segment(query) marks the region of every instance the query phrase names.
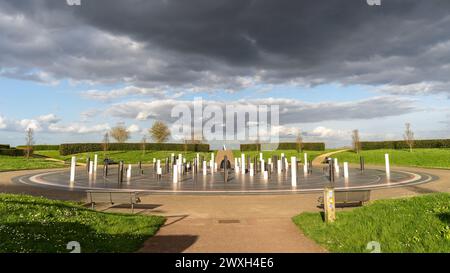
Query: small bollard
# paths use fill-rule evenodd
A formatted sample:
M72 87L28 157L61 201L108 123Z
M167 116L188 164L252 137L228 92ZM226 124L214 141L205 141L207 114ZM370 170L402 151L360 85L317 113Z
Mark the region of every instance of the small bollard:
M335 212L335 192L333 187L327 187L324 189L323 204L324 206L325 220L327 223L331 223L335 221L336 217Z

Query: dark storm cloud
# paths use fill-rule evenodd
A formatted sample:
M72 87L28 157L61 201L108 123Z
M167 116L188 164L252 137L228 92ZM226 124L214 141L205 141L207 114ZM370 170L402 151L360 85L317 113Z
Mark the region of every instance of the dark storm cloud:
M45 81L64 78L101 82L129 82L138 86L181 87L196 90L224 88L234 90L253 83L279 83L292 82L307 85L334 82L349 84L385 85L402 87L423 82L431 82L440 88L427 88L427 92L449 92L448 76L450 72L450 2L446 0L412 1L393 0L383 1L381 7L368 6L365 0L294 1L282 0L188 0L153 0L99 0L83 1L80 7L69 6L62 0L17 1L3 0L0 4L0 31L7 37L0 42L1 75ZM394 93L423 93L423 91L384 89ZM30 72L36 69L44 71L44 77ZM22 24L18 23L20 14L24 15Z

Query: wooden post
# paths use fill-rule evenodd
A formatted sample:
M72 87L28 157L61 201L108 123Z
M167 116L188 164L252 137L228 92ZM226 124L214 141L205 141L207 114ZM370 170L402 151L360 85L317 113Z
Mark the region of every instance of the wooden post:
M324 205L325 219L326 223L330 223L334 222L336 218L335 211L335 192L333 187L326 187L324 190Z

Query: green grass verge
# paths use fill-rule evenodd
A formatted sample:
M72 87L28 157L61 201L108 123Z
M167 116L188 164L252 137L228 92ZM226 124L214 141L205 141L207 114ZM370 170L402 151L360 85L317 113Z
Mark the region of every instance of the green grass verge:
M381 150L374 150L362 151L359 155L353 152L344 152L332 155L332 157L338 158L339 162L359 163L359 157L364 156L366 164L384 165L384 156L387 152L390 156L390 161L391 165L398 166L430 167L431 168L445 168L450 169L450 149L415 149L411 152L408 150L401 150L383 149Z
M437 193L412 198L376 201L369 205L349 211L337 212L337 221L330 224L323 223L321 213L303 213L293 218L294 223L308 236L332 252L370 252L365 248L369 242L376 241L380 243L382 252L399 252L418 253L441 252L450 252L450 194L444 193Z
M179 151L147 151L144 155L142 151L110 151L105 154L103 151L76 154L77 161L84 164L89 156L92 160L96 152L99 157L99 162L102 162L105 157L106 156L115 161L124 160L124 162L134 164L140 161L147 163L152 162L153 158L159 159L163 159L167 157L170 157L171 153L179 154ZM292 156L296 156L303 160L303 153L298 153L294 150L282 150L278 151L264 151L263 155L266 159L274 155L279 155L283 152L289 158ZM58 151L36 151L35 154L41 155L57 159L68 161L70 160L72 156L60 156ZM309 160L313 159L317 156L326 152L327 151L306 151ZM197 152L189 152L185 153L181 152L187 160L191 160L196 156ZM254 156L259 156L259 152L243 152L247 155ZM209 160L210 158L210 153L199 153ZM233 151L234 156L240 156L241 152L237 150Z
M0 171L26 170L33 169L37 169L54 168L63 167L64 165L59 162L50 161L40 158L33 158L27 159L23 157L5 156L0 156Z
M33 253L37 252L52 253L65 253L70 252L66 248L68 242L75 241L80 243L82 252L133 252L139 249L145 240L154 234L165 221L164 217L138 215L116 214L96 212L71 202L57 201L23 195L0 194L0 252L7 253Z

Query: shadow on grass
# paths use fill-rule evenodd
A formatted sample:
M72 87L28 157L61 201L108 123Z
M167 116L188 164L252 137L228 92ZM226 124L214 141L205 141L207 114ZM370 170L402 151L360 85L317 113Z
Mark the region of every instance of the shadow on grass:
M67 253L72 251L67 249L67 244L72 241L80 242L81 252L93 253L94 252L135 252L141 247L144 241L152 235L150 228L144 233L137 234L135 233L123 233L113 234L104 232L100 232L85 224L70 222L53 222L49 223L31 222L18 222L14 223L6 223L0 225L0 252L5 253Z
M448 213L441 213L437 214L437 216L441 221L442 222L445 224L450 225L450 212L446 212Z

